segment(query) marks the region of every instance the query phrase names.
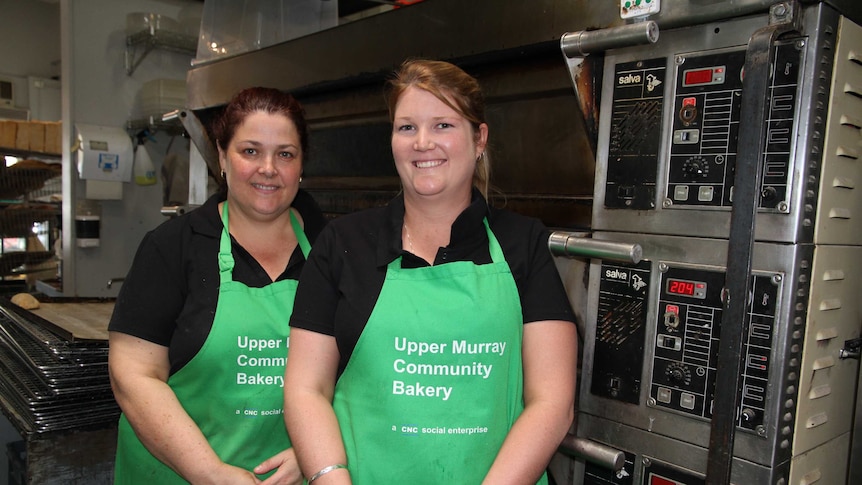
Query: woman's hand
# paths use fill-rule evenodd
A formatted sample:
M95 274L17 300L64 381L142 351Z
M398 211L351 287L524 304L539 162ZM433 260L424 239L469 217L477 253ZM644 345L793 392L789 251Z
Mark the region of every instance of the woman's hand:
M262 482L263 485L298 485L302 483L303 479L293 448L289 448L264 461L254 469L254 473L258 474L263 474L277 468L277 470L274 474Z
M572 322L558 321L540 321L525 324L522 350L524 371L524 411L516 420L483 483L487 484L534 483L539 479L571 425L574 415L574 398L576 390L578 344L576 327Z
M222 462L196 424L185 411L173 391L166 383L169 372L168 348L128 335L110 331L109 358L110 377L115 397L138 437L150 453L191 483L212 484L256 484L261 482L252 472Z

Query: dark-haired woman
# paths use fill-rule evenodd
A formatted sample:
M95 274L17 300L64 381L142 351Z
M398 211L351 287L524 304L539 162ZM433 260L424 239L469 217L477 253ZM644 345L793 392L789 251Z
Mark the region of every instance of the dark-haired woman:
M205 205L160 225L144 237L119 295L109 327L109 369L115 397L123 412L120 422L115 477L115 483L231 483L297 484L302 480L283 422L283 375L289 340L288 318L292 309L297 279L313 241L326 222L311 196L299 189L308 142L303 108L292 96L272 88L250 88L235 95L213 127L224 185Z

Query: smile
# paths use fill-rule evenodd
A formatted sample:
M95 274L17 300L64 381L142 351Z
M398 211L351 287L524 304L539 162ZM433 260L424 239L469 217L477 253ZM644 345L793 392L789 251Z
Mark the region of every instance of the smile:
M278 187L273 185L269 185L257 184L253 183L252 186L257 189L259 190L270 191L274 191L278 189Z
M429 160L425 161L418 161L414 162L414 166L421 169L426 168L433 168L441 165L446 162L442 160Z

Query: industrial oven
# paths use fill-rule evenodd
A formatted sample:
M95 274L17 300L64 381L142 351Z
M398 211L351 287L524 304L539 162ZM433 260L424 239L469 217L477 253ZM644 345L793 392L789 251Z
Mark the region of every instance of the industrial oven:
M582 352L576 421L552 466L558 484L840 484L862 479L862 442L859 411L859 339L862 332L862 233L857 222L862 206L858 185L862 179L862 5L854 0L777 2L773 0L534 0L429 0L239 56L195 65L188 73L188 108L179 114L193 141L190 205L204 201L207 175L219 172L206 124L238 88L262 84L293 92L307 109L313 152L302 183L332 216L386 202L399 188L388 150L389 129L381 89L385 77L405 58L419 56L454 61L478 78L487 96L494 161L493 183L506 196L493 202L540 218L554 230L549 243L580 321Z
M862 28L830 5L783 2L749 15L645 33L640 43L623 27L586 35L608 44L645 44L606 51L602 75L591 239L630 248L591 262L576 436L618 449L624 458L611 470L590 457L577 459L575 483L664 485L713 483L776 484L848 484L859 371L859 339L862 328L862 232L856 220L862 207L860 150L862 146ZM562 40L566 58L577 58L570 38Z

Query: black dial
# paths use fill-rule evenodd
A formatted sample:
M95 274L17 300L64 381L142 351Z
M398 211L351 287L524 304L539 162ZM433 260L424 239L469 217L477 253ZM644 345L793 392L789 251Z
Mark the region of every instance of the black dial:
M691 383L691 373L687 366L678 362L671 363L666 369L665 372L666 376L672 383L688 385Z
M709 172L709 167L707 161L700 157L692 157L685 161L682 167L682 171L685 176L691 179L705 178Z

